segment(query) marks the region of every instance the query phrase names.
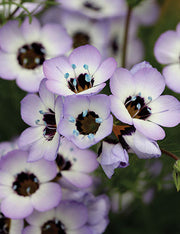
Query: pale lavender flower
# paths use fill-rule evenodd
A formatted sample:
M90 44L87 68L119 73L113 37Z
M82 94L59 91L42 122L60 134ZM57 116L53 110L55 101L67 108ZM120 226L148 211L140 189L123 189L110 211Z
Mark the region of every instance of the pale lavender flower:
M168 65L163 68L163 75L164 75L167 86L175 92L180 93L180 22L177 26L176 31L170 30L167 31L160 35L160 36L156 42L154 49L154 53L156 58L159 63Z
M0 49L1 47L0 56L0 75L3 79L12 80L16 79L16 82L19 87L25 91L34 92L38 91L40 82L44 77L42 66L43 62L47 59L51 58L55 56L62 55L70 50L72 41L64 29L60 25L51 23L43 25L42 28L39 22L36 18L33 18L30 25L29 21L27 17L20 27L19 22L15 20L7 22L0 30Z
M39 96L35 94L28 94L21 102L21 114L22 118L27 124L31 126L22 133L19 138L19 147L22 149L28 150L29 154L28 161L35 161L43 157L48 160L53 160L56 158L59 145L60 141L60 135L56 130L58 125L62 118L63 114L63 102L60 96L56 98L55 95L48 90L45 85L45 79L40 83Z
M136 129L148 138L155 140L163 139L165 136L165 132L159 125L166 127L171 127L175 126L179 124L180 118L180 103L175 97L168 95L161 95L165 87L165 83L164 79L160 73L147 62L143 62L136 65L129 71L123 68L117 69L110 81L110 85L111 91L113 95L110 96L111 102L111 110L116 117L119 120L130 125L134 125Z
M64 187L72 189L81 189L89 187L92 183L92 179L90 175L87 174L90 173L95 170L98 166L98 163L96 159L96 155L93 151L89 150L84 150L80 149L77 147L70 141L65 138L62 138L59 149L57 154L56 163L58 167L57 181L59 182L62 187Z
M18 149L18 138L16 138L11 141L5 141L0 143L0 158L7 154L9 152L15 149Z
M27 221L30 225L25 228L23 232L23 234L36 234L47 233L76 234L92 234L86 226L86 224L88 217L88 212L86 207L81 203L74 201L61 201L61 202L58 207L55 208L46 212L40 212L34 211L33 214L26 218Z
M110 104L109 97L105 95L101 94L100 95L88 96L70 96L65 98L64 105L64 117L58 127L58 130L60 134L66 137L79 147L79 148L84 149L89 147L95 144L104 138L112 132L113 118L110 114Z
M47 87L50 91L60 95L67 96L76 94L77 95L86 95L98 93L100 91L105 87L106 83L105 83L113 74L116 68L117 64L114 58L109 58L102 62L101 61L101 56L99 51L94 47L90 45L84 45L86 46L81 46L73 50L73 51L68 58L64 57L58 57L45 61L43 65L44 73L46 78L48 79L46 83Z
M57 168L55 162L49 162L42 159L37 162L31 163L27 163L28 152L19 150L15 150L10 152L0 160L0 191L1 207L1 211L6 217L14 219L20 219L24 218L28 216L32 213L34 209L41 212L49 210L58 205L61 199L61 189L58 183L50 182L55 176L57 172Z

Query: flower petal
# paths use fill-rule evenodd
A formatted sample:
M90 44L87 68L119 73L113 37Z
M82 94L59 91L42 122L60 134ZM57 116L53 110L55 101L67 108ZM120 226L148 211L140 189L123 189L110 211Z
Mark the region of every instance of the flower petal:
M163 68L163 74L165 78L166 85L175 92L180 93L180 69L179 64L174 64L167 66Z

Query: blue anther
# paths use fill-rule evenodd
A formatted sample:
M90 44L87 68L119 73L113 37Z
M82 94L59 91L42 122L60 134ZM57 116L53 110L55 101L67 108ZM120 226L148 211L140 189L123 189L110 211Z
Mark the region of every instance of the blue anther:
M97 123L102 123L103 122L102 118L96 118L95 121Z
M75 88L77 84L77 80L75 78L73 81L73 85Z
M75 122L75 118L72 116L69 117L69 122L75 123L73 122Z
M34 122L37 124L39 124L40 120L38 119Z
M44 114L44 111L43 110L39 110L40 115L41 114Z
M89 65L85 64L83 65L84 69L88 70L88 66Z
M76 69L76 66L77 65L73 64L71 65L73 69Z
M75 158L73 158L73 161L76 162L78 160Z
M86 82L90 82L91 80L91 76L88 74L86 74L85 77Z
M74 150L71 146L70 151L72 152Z
M135 101L137 97L136 96L132 96L131 101Z
M141 92L140 93L139 91L138 96L141 96Z
M152 101L152 97L150 96L148 96L148 100L151 101Z
M147 108L148 111L151 115L152 112L150 108Z
M138 111L139 109L140 111L141 105L139 102L136 107L137 107Z
M94 134L90 133L88 136L88 137L90 140L94 139Z
M88 111L87 110L83 111L83 112L82 116L85 117L87 116Z
M65 77L66 79L69 77L69 73L65 73L64 75L64 79Z
M73 135L75 136L79 136L79 131L77 130L73 130Z

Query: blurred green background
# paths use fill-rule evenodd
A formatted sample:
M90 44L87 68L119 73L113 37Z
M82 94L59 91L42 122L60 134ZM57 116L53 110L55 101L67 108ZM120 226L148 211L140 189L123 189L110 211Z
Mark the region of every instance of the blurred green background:
M160 159L144 160L140 160L135 156L131 156L130 166L124 169L120 169L116 171L111 180L106 177L100 167L96 173L102 180L99 186L98 194L104 192L110 196L114 207L118 210L110 213L110 223L105 233L110 234L180 234L180 193L177 192L172 179L172 168L174 163L173 159L163 154ZM0 81L0 141L8 141L12 139L22 132L26 127L20 116L20 102L26 93L19 89L14 81L0 80ZM180 0L158 0L161 7L159 19L153 26L147 27L140 27L138 35L143 41L145 48L145 60L150 62L156 68L161 71L162 67L155 59L153 52L154 45L160 34L169 29L174 30L180 19ZM159 143L161 147L175 154L180 157L180 126L170 129L166 128L167 135L165 139ZM153 200L146 205L143 201L143 197L146 191L153 191ZM132 196L132 202L125 205L124 201L121 203L122 194L127 194L128 191ZM157 161L162 165L162 169L156 177L149 169L156 171L156 166ZM164 93L176 96L180 101L180 94L174 93L167 88Z

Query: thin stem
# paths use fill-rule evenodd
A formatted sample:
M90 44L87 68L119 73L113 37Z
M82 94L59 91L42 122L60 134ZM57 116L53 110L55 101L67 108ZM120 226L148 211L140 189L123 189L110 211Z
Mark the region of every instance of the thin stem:
M177 156L170 152L163 149L161 149L161 152L169 156L175 160L179 160L179 158Z
M122 60L122 67L124 67L125 69L126 65L126 60L127 50L128 36L130 21L131 17L132 9L129 5L126 17L125 25L124 38L123 45Z
M10 14L9 15L7 18L7 20L10 20L15 14L18 10L19 10L20 6L17 6L14 11ZM22 4L24 2L22 1L19 3Z

